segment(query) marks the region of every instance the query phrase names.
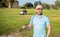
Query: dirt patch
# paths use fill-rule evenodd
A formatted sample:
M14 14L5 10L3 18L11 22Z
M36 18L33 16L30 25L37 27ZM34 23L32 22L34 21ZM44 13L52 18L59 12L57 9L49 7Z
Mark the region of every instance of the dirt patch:
M60 37L60 33L56 34L52 37Z
M10 33L12 34L4 35L0 35L0 37L24 37L19 33Z
M0 37L7 37L7 35L0 35Z

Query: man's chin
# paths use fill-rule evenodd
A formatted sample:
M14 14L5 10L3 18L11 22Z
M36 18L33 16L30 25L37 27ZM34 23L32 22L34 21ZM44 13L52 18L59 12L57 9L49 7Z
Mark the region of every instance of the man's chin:
M37 15L41 15L43 14L39 14Z

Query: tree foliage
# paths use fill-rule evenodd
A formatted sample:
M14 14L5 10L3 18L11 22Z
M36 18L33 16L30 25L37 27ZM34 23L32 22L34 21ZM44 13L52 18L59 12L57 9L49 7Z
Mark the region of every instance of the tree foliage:
M49 10L50 9L50 5L49 5L46 3L42 3L44 9L48 9Z
M34 7L38 6L36 5L41 5L41 1L35 1L34 3Z
M25 8L29 8L33 7L33 4L31 3L25 3L23 6L27 7Z
M58 0L56 0L55 5L58 7L60 7L60 1Z

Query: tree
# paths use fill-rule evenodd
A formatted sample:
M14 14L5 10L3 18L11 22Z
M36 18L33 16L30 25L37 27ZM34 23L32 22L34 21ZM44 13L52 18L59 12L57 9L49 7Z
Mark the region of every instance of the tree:
M58 7L60 7L60 1L58 0L56 0L55 5Z
M48 9L49 11L50 7L47 3L46 5L46 9Z
M44 9L48 9L49 10L50 9L50 5L49 5L46 3L42 3Z
M30 8L34 6L33 5L32 3L26 3L22 6L28 7L26 8Z
M53 9L57 9L55 10L59 9L57 8L56 5L53 4L49 6Z
M41 5L41 1L35 1L34 3L34 7L38 6L36 5Z
M46 9L46 3L42 3L43 7L43 9Z

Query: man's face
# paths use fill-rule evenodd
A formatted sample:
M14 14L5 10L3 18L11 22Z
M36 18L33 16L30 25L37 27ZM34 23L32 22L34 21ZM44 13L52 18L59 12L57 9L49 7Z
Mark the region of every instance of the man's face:
M37 10L36 8L36 12L39 16L40 14L41 16L43 9L39 8Z

